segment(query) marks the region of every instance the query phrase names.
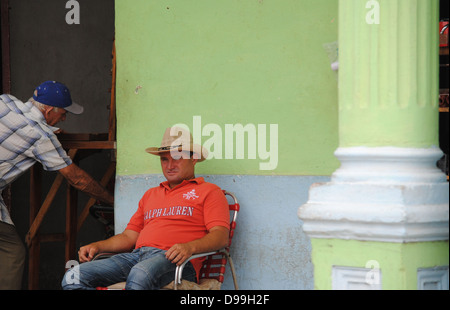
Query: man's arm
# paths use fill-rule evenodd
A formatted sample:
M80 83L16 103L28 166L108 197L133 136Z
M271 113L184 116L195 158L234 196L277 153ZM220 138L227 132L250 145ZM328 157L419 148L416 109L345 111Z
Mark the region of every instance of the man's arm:
M202 238L185 243L173 245L166 253L166 257L172 262L178 264L176 265L181 265L183 262L194 254L202 253L206 252L215 251L227 246L229 241L229 230L222 226L216 226L210 229L209 233Z
M105 240L100 241L89 244L85 246L81 247L78 253L80 262L85 262L90 261L99 253L111 252L116 253L127 252L134 248L139 235L139 233L135 231L131 230L125 230L123 233L113 236Z
M114 199L112 195L102 186L87 173L76 165L72 163L68 166L59 170L60 173L66 178L70 185L71 185L75 188L88 194L92 197L96 199L100 200L111 205L115 204L114 203Z

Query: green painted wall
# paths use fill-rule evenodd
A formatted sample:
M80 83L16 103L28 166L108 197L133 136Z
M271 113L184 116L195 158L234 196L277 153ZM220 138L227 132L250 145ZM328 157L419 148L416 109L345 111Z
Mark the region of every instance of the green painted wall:
M367 262L374 260L378 262L381 271L382 285L382 289L386 290L417 289L417 269L449 265L449 246L448 241L437 242L397 243L378 242L332 239L311 239L312 247L312 260L314 264L314 269L315 289L328 290L332 288L332 266L344 266L366 268Z
M201 116L202 126L210 123L217 124L223 132L226 124L278 124L278 164L275 170L260 170L259 164L266 160L258 159L226 159L207 161L198 166L197 173L209 174L316 175L329 175L340 165L333 154L338 145L337 84L336 75L330 68L330 62L323 45L337 40L338 0L170 0L166 1L146 0L115 0L116 13L118 157L118 175L160 173L159 160L143 151L146 147L159 145L165 128L181 122L193 128L193 116ZM203 136L202 143L211 137Z

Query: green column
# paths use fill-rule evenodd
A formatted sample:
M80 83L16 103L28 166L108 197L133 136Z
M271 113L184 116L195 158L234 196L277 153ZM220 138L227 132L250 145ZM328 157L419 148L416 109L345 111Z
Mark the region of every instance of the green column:
M449 188L445 176L434 164L443 155L438 146L438 41L439 0L339 0L339 146L334 155L342 162L328 183L314 184L310 189L308 202L300 207L298 214L303 223L303 229L311 239L316 289L397 289L448 288L448 246Z
M340 0L339 5L339 101L340 147L365 146L429 147L438 144L438 75L439 69L438 42L439 0Z

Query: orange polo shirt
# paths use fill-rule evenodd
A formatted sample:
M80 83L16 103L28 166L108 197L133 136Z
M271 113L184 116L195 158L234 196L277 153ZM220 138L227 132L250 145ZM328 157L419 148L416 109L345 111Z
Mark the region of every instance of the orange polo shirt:
M140 233L135 248L146 247L153 247L167 250L177 243L184 243L204 237L213 226L223 226L229 229L230 220L228 203L221 189L214 184L206 182L200 177L189 180L185 180L180 184L172 189L169 186L167 181L160 184L160 186L149 189L140 200L137 212L131 218L126 228ZM198 276L203 259L191 260Z

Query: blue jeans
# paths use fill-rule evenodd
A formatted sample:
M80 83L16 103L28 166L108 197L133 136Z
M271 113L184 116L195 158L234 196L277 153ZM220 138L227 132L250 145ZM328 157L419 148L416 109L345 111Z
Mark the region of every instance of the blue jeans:
M171 263L165 256L165 250L149 247L143 247L128 253L124 253L115 255L109 258L83 263L67 271L62 281L62 287L64 290L79 289L94 289L97 287L105 287L115 283L126 281L126 290L143 290L160 289L174 280L175 274L176 264ZM190 261L183 270L183 279L196 282L196 273Z

